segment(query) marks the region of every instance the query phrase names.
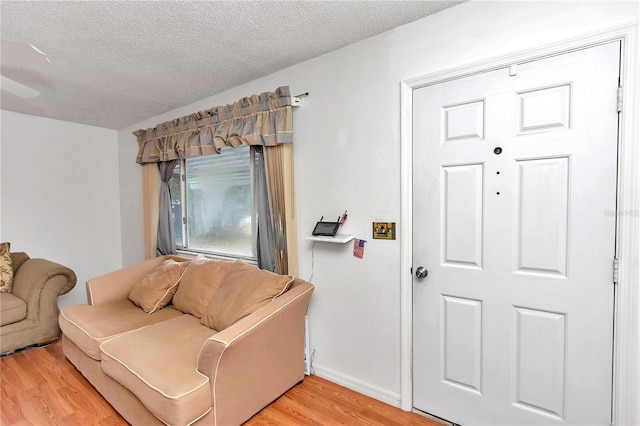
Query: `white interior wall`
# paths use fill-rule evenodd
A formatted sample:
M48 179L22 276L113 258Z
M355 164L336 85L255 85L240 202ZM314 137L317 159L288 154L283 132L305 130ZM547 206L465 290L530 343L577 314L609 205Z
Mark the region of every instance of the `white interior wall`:
M4 240L2 234L2 225L1 227L2 221L2 194L1 190L2 186L2 160L1 162L2 156L2 138L0 133L0 242L4 242ZM3 114L2 110L0 110L0 124L2 121L2 114Z
M289 85L293 94L309 92L301 107L294 110L294 148L296 200L299 240L300 276L317 285L309 310L311 348L315 349L314 364L316 373L398 406L400 398L400 273L400 241L371 240L371 221L395 221L400 230L400 81L501 55L556 42L631 22L638 22L638 2L478 2L472 1L339 50L121 130L118 135L119 143L123 265L142 260L140 167L135 162L137 147L132 131L196 111L231 102L248 95L274 89L281 85ZM310 243L304 239L320 216L335 217L349 209L349 218L342 231L368 240L363 260L352 257L352 244Z
M85 280L121 267L120 218L118 183L117 131L5 111L1 112L1 136L2 142L0 154L2 207L0 229L3 241L11 241L11 251L25 251L32 257L45 258L62 264L74 270L78 279L76 287L59 299L59 306L86 303Z

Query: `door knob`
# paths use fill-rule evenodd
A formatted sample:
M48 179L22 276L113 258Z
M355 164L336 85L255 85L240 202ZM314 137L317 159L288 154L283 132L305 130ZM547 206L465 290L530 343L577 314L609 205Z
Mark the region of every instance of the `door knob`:
M415 274L417 278L426 278L428 275L428 270L425 268L421 266L416 269L416 273Z

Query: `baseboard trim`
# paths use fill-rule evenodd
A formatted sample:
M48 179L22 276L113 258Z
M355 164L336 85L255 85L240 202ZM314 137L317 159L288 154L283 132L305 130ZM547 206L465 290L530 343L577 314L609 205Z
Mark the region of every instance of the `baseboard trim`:
M399 393L395 393L355 378L318 365L313 366L314 374L317 376L345 387L359 393L370 397L388 404L397 408L401 408L401 397Z

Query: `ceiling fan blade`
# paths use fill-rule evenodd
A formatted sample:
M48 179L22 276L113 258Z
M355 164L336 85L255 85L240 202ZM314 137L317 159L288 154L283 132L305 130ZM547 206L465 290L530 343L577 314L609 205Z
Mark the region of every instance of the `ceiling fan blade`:
M16 81L4 76L0 76L0 89L7 92L19 97L27 99L30 98L35 98L42 93L30 87L24 85Z
M42 51L31 44L19 42L15 42L2 40L0 45L3 62L7 61L12 62L17 62L35 64L47 64L51 62L47 54Z

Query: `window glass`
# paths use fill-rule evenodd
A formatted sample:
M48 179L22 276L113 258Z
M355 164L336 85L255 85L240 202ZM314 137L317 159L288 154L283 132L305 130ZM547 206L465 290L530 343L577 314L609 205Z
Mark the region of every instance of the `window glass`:
M180 173L181 171L180 161L175 167L172 175L169 181L169 185L171 198L171 206L172 220L174 225L176 246L181 249L184 246L183 237L182 216L183 218L182 207L182 190Z
M186 181L185 188L186 194L187 240L186 245L190 249L254 258L252 237L253 221L250 151L248 145L237 148L223 148L220 155L195 157L186 160Z

